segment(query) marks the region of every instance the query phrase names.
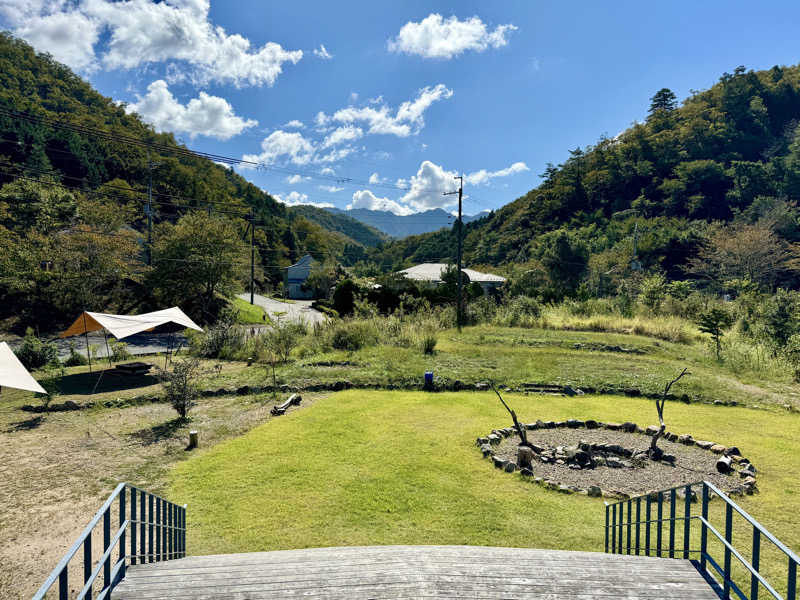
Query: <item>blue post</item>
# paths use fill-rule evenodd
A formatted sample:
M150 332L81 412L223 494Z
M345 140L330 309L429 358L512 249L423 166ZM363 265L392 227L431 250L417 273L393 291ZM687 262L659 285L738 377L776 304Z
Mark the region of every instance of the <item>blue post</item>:
M126 568L126 531L123 529L119 541L119 559L122 563L119 572L119 577L122 578L125 576ZM124 487L120 490L119 501L119 524L120 528L123 528L126 519L126 488Z
M674 559L675 539L675 520L676 512L675 508L676 502L676 490L673 488L670 492L670 514L669 537L669 557Z
M136 565L137 545L137 527L135 522L137 518L137 494L136 490L132 488L131 493L130 519L131 523L131 536L130 559L131 565Z
M646 521L645 544L645 555L650 556L651 527L651 496L648 494L646 498Z
M616 553L616 504L612 504L612 553Z
M631 554L631 534L632 524L631 517L632 501L629 499L627 502L627 533L626 544L627 542L626 554Z
M727 546L725 547L723 573L724 571L723 593L725 598L730 597L731 579L731 549ZM732 523L733 509L731 504L726 503L725 530L725 540L730 544L732 540Z
M68 568L66 565L63 570L59 574L59 600L68 600L69 587L68 584Z
M609 554L609 510L610 508L608 504L606 504L605 509L605 552Z
M104 512L103 519L103 552L105 553L108 549L110 545L111 533L110 535L111 528L110 521L111 523L110 507ZM111 557L109 553L104 563L103 573L104 577L104 589L109 587L111 584Z
M145 541L146 535L146 496L143 490L140 493L140 548L139 552L140 558L140 563L144 563L145 559L144 557L146 553Z
M760 530L755 525L753 529L752 556L752 564L754 571L758 572L760 564ZM757 600L759 592L759 582L754 572L751 576L751 587L750 600Z
M789 561L788 573L787 590L787 600L797 600L797 564L790 556Z
M706 571L707 566L707 540L708 532L705 523L702 523L701 530L701 570ZM709 492L707 485L704 482L702 486L702 502L701 515L704 520L708 520L708 514Z
M619 527L618 540L618 553L622 554L623 540L624 516L624 505L621 501L618 506L619 506L619 522L618 529Z
M663 493L658 491L657 502L658 500L657 509L657 556L660 557L662 556L662 529L663 507Z
M641 497L636 497L636 537L635 552L637 556L640 554L640 532L641 510Z
M161 530L160 526L161 522L161 500L157 498L155 504L155 522L156 526L155 537L155 561L161 561Z
M92 571L92 536L91 534L86 537L83 546L84 553L83 558L84 585L89 581ZM86 600L91 600L92 596L92 590L89 589L85 597Z
M690 541L690 529L691 507L691 485L687 485L685 489L684 523L684 551L683 555L684 559L689 559Z

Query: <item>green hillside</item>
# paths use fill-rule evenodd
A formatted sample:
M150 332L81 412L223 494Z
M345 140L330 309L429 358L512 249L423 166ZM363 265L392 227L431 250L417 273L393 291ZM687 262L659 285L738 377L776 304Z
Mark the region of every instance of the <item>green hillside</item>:
M150 305L182 301L190 304L201 294L207 301L198 311L210 310L207 304L216 293L228 293L249 277L249 220L255 223L256 274L259 285L281 282L281 268L308 252L318 257L343 258L347 246L358 244L297 214L289 214L286 207L218 161L191 153L168 133L157 133L134 114L127 114L122 106L96 92L91 86L64 66L7 33L0 34L0 242L11 251L0 257L0 318L21 317L30 324L46 315L49 321L62 322L81 308L132 310ZM213 266L209 259L191 255L198 250L182 246L177 232L170 228L198 208L204 216L185 228L185 240L197 239L198 230L208 234L206 251L213 259L214 227L223 238L235 238L228 255L221 251ZM210 267L198 276L216 277L211 271L221 268L223 259L229 271L220 285L199 282L179 290L178 278L186 278L186 265L192 264ZM147 188L151 174L153 187L153 253L152 265L146 264ZM201 219L214 222L210 228ZM170 260L175 268L167 269Z
M319 225L329 231L341 233L354 242L367 247L375 247L390 239L388 235L345 214L335 213L325 209L309 205L300 205L288 208L289 214L303 217Z
M614 138L603 138L589 147L572 150L566 163L547 166L541 185L477 222L465 224L465 259L468 264L505 265L509 273L518 265L553 276L564 270L561 286L572 292L581 282L596 289L613 288L632 267L663 271L670 279L704 278L692 264L704 246L719 246L719 240L745 238L758 238L787 253L790 243L800 239L796 202L800 197L800 67L778 67L756 73L741 67L723 75L715 85L686 99L679 107L673 93L665 88L654 95L646 122L638 123ZM454 255L456 237L451 229L397 241L373 257L386 267ZM791 269L779 269L771 275L769 283L796 284ZM741 267L728 273L729 279L744 276ZM726 229L714 222L730 223Z

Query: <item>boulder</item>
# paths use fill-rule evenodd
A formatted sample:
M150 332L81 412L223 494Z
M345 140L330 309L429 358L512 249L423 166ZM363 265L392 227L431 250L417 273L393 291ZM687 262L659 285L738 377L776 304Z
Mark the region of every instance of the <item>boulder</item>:
M505 463L504 468L505 472L512 473L517 467L518 466L514 463L509 461Z
M558 421L560 422L555 422L555 427L558 428L563 428L567 426L567 422L565 421Z
M484 458L492 455L494 451L493 451L492 447L488 444L483 444L480 448Z
M496 445L500 443L501 439L502 438L498 435L493 433L488 436L487 437L488 442L492 445Z
M679 437L677 441L682 444L687 445L689 446L694 445L695 442L691 435L687 434L686 434L678 436Z
M589 497L601 497L602 495L602 490L599 486L592 485L591 487L590 485L587 491Z
M595 420L590 419L585 421L585 425L587 429L596 429L599 427L599 423Z
M722 454L725 452L726 448L725 446L718 444L714 444L710 449L712 453L718 454Z
M666 432L664 437L669 441L673 442L677 442L678 438L678 435L674 433L668 432Z
M508 461L505 460L496 456L492 456L493 463L495 468L501 469L505 467L505 466Z
M650 436L654 436L658 434L661 427L652 425L646 428L645 433L646 435Z
M620 430L622 426L620 423L606 423L604 428L611 430Z
M733 446L726 448L726 449L724 453L725 454L729 456L741 456L741 453L738 447Z
M534 455L533 449L527 446L519 446L517 452L517 462L521 468L531 468Z
M531 469L527 468L521 468L520 471L520 475L525 477L529 477L533 476L533 472Z
M477 446L481 446L489 443L488 437L481 437L477 438L476 443Z
M480 391L484 391L489 389L489 384L485 382L480 382L475 384L475 390Z
M607 459L606 457L606 464L608 467L615 468L621 468L624 466L623 462L617 459L612 457L608 457Z
M579 428L584 426L584 422L580 420L574 419L568 419L567 422L567 427L572 428Z
M694 443L703 450L710 450L714 445L715 447L715 442L710 441L698 440Z
M626 422L621 425L621 429L627 432L632 433L636 431L637 425L634 423L630 422Z
M671 454L664 454L661 459L664 462L675 465L676 460L676 456Z
M544 423L544 427L548 429L552 429L556 427L556 422L552 421L548 421Z
M752 464L748 463L744 465L740 471L740 477L755 477L757 470Z
M245 385L240 387L236 389L236 394L239 395L246 395L250 394L250 386Z

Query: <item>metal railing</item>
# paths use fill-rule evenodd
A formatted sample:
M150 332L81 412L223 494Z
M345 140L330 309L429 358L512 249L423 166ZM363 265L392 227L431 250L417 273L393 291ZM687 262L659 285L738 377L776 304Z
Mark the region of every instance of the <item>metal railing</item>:
M731 591L743 600L757 600L761 587L773 598L781 600L797 600L797 572L800 558L713 484L703 481L656 492L606 505L605 526L605 552L614 553L689 559L696 556L692 561L708 581L713 583L720 597L727 599L731 597ZM785 595L781 595L775 588L784 585L769 582L761 567L762 539L770 542L786 561ZM733 545L734 516L740 517L739 528L751 529L750 548L747 556ZM720 532L710 521L709 508L712 498L720 498L724 512L724 532ZM722 558L709 550L709 534L718 541L722 549ZM690 543L698 534L692 535L692 522L698 523L700 547L692 550ZM743 568L744 577L734 577L732 561L735 557ZM701 491L700 514L692 514L692 506L698 502L694 487ZM741 589L747 585L749 579L749 595ZM665 516L665 503L670 513ZM655 540L650 533L655 527ZM680 544L676 547L676 533ZM709 565L713 568L713 572L708 570Z
M82 547L83 586L75 598L79 600L92 600L95 584L102 570L102 585L95 600L110 600L112 590L125 576L127 563L132 565L156 562L184 557L186 552L186 506L179 506L160 497L125 483L120 483L95 515L34 596L33 600L42 600L56 583L59 600L68 600L70 592L69 581L70 562ZM102 520L103 552L96 560L93 555L92 542L94 530ZM118 528L112 533L112 512L117 512L119 520ZM115 549L119 549L117 560L113 558ZM118 511L113 509L116 500Z

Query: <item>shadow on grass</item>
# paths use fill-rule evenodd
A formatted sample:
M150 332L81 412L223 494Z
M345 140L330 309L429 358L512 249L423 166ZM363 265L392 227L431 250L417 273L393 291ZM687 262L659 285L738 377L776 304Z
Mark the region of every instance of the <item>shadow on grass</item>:
M90 395L94 389L96 393L104 393L148 387L160 382L154 374L138 375L130 375L122 374L111 368L107 368L101 371L95 369L92 373L86 372L71 374L57 379L57 386L60 393L64 395Z
M169 421L133 432L129 436L146 446L170 439L174 438L177 431L183 426L189 423L188 419L178 417Z
M42 424L44 417L40 415L28 419L12 423L11 423L9 428L4 433L11 433L23 431L29 431L38 428Z

